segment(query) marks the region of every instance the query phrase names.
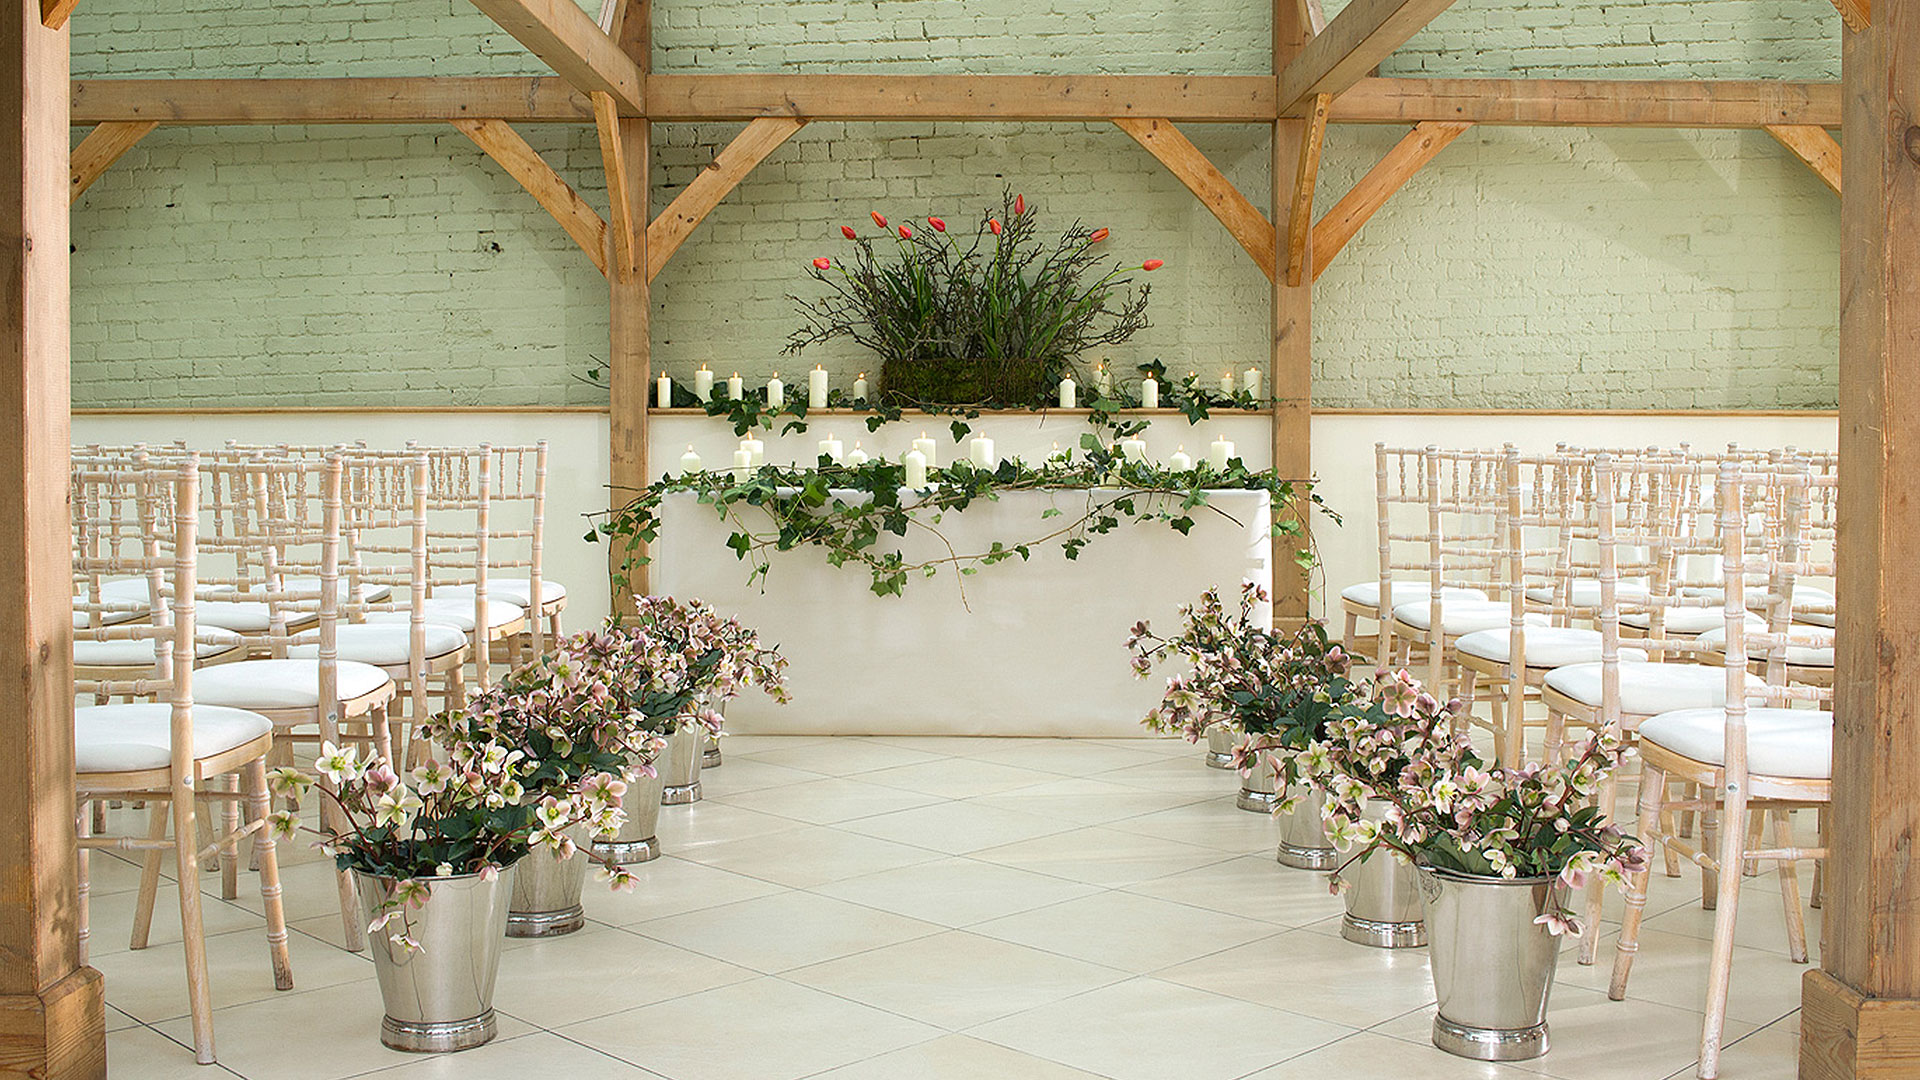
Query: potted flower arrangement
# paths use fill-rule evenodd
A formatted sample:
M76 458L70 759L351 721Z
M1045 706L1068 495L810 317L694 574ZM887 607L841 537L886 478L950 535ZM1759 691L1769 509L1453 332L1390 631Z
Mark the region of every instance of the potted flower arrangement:
M550 774L550 767L484 724L441 717L433 726L444 758L424 761L403 777L385 759L360 760L356 749L323 744L317 763L328 813L322 815L322 845L353 878L384 1003L381 1042L404 1051L449 1052L480 1046L493 1038L497 1027L491 1003L508 913L508 897L520 866L531 854L571 854L574 829L617 829L622 780L612 773L595 772L530 802L528 783ZM312 776L290 767L273 771L269 785L276 794L296 799L315 786ZM269 825L288 837L300 827L294 811L273 813ZM608 879L618 888L630 888L634 880L624 871L609 867Z
M942 217L926 217L924 226L891 222L876 210L869 215L881 242L846 224L840 232L855 245L851 259L814 258L810 276L827 287L827 295L808 301L793 297L805 322L791 336L786 351L795 354L807 346L845 336L881 356L881 394L895 404L1038 405L1081 352L1122 343L1149 324L1144 313L1150 288L1127 292L1133 272L1152 272L1163 264L1157 259L1112 267L1096 275L1110 231L1074 223L1049 242L1041 239L1034 210L1023 197L1008 192L997 210L985 211L968 238L950 231Z
M788 700L783 678L787 662L775 649L761 646L757 631L732 618L723 617L711 606L697 599L683 602L664 596L637 597L635 612L618 621L644 635L660 649L679 657L687 707L678 713L667 728L669 743L661 771L661 786L650 810L637 805L642 794L636 790L627 831L636 833L644 824L649 844L660 804L674 805L695 802L701 798L700 773L710 750L716 755L726 702L755 685L779 703ZM614 853L624 862L644 861L628 851Z
M1559 763L1501 767L1483 760L1453 722L1454 704L1441 705L1404 671L1384 681L1373 703L1336 721L1325 767L1328 833L1337 843L1359 849L1356 858L1382 847L1418 867L1438 1003L1432 1038L1435 1045L1459 1056L1492 1061L1534 1058L1548 1051L1547 1003L1558 958L1558 935L1579 930L1567 899L1594 874L1617 885L1646 862L1646 849L1606 821L1597 799L1605 774L1619 762L1617 741L1599 735L1577 746Z
M1269 601L1264 589L1246 582L1236 611L1229 611L1217 588L1203 593L1198 603L1182 608L1182 631L1173 638L1158 637L1145 622L1136 625L1127 641L1136 674L1144 678L1155 663L1176 656L1192 664L1190 673L1171 677L1161 703L1144 720L1155 731L1177 731L1196 743L1214 725L1227 724L1243 734L1231 758L1244 779L1236 804L1244 809L1276 812L1283 828L1277 859L1286 865L1311 869L1329 869L1335 854L1321 827L1319 793L1309 782L1300 759L1341 704L1358 692L1348 678L1349 658L1318 621L1308 620L1291 636L1274 631L1263 614Z

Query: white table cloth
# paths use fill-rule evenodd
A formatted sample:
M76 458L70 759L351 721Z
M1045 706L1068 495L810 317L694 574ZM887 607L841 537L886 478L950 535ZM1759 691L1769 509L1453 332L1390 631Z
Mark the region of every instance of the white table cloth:
M1171 667L1142 681L1132 676L1123 642L1133 622L1147 617L1161 633L1174 631L1177 609L1211 585L1236 593L1242 579L1270 587L1270 502L1265 492L1210 492L1211 509L1196 510L1194 528L1184 537L1162 523L1130 524L1092 539L1076 560L1067 560L1056 541L961 580L949 566L933 578L914 577L901 596L875 597L864 566L831 567L818 548L774 553L764 585L747 583L751 563L739 561L724 543L732 528L711 508L685 492L666 498L655 553L654 588L663 594L702 599L760 629L788 657L792 704L781 708L755 691L729 705L728 729L738 732L794 734L972 734L1129 737L1145 733L1139 721L1159 697ZM1010 544L1045 534L1083 513L1089 493L1022 491L945 515L939 527L959 552L983 551L996 539ZM909 562L941 552L937 538L912 529L903 544ZM1042 519L1048 507L1059 507L1060 516Z

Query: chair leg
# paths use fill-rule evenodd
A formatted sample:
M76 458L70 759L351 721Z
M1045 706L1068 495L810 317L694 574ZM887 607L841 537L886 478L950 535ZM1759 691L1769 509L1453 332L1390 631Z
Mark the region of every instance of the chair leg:
M1782 859L1778 869L1783 898L1790 959L1797 963L1807 963L1809 959L1796 860ZM1773 845L1783 849L1793 845L1793 834L1789 812L1784 808L1771 811Z
M1596 959L1600 933L1600 926L1604 908L1605 884L1596 874L1586 884L1585 908L1581 940L1576 961L1583 965L1592 965ZM1602 782L1597 802L1606 821L1617 822L1618 781L1616 772L1609 771Z
M212 1065L215 1061L210 995L198 874L199 868L196 847L198 834L194 793L186 777L175 777L172 800L176 858L179 877L178 888L186 966L192 1031L197 1062Z
M130 948L137 950L146 948L149 941L152 918L161 872L162 849L155 846L148 849L143 858L141 879L134 915ZM158 799L148 800L149 825L148 840L164 842L171 803Z
M76 864L77 878L77 947L79 964L88 964L90 941L90 873L91 849L83 845L78 848ZM99 806L96 800L91 806L84 798L79 805L75 820L77 837L83 840L94 835L92 808Z
M1709 802L1699 813L1702 852L1716 852L1720 847L1721 813ZM1719 885L1720 871L1726 864L1712 865L1702 866L1702 910L1716 910L1720 891ZM1737 825L1726 831L1740 832L1744 837L1744 829ZM1704 797L1705 793L1696 786L1697 795Z
M1824 871L1825 858L1815 859L1809 907L1820 910L1823 904ZM1828 847L1827 816L1825 808L1821 807L1816 812L1816 826L1819 845L1824 851Z
M1764 810L1750 810L1749 815L1746 850L1751 851L1759 849L1763 846L1767 816ZM1756 877L1759 872L1759 860L1748 856L1741 871L1745 877Z
M1638 936L1646 902L1651 867L1644 867L1628 875L1625 908L1620 936L1616 944L1616 955L1608 993L1612 1001L1624 999L1632 963L1638 948ZM1666 777L1662 771L1650 765L1644 767L1638 806L1638 820L1645 822L1659 821Z
M241 817L241 805L237 799L224 799L220 801L221 810L219 826L223 841L219 849L222 900L235 900L238 895L238 842L232 838L239 828ZM238 795L241 791L237 777L222 777L219 782L219 789Z
M267 937L276 990L289 990L293 983L281 885L277 863L276 840L271 829L264 824L270 803L264 758L256 758L245 766L244 785L253 819L263 822L255 834L259 863L260 890L267 924Z
M557 640L563 636L562 623L562 611L555 609L548 617L548 622L550 639Z
M1703 1080L1716 1080L1731 978L1735 930L1743 876L1739 870L1745 858L1746 842L1747 797L1745 791L1737 787L1726 789L1719 837L1716 917L1700 1055L1697 1075Z
M1349 657L1354 657L1357 638L1357 632L1358 616L1350 611L1345 613L1344 627L1342 638L1342 647ZM556 612L550 618L557 623L558 617ZM556 629L553 636L558 636Z

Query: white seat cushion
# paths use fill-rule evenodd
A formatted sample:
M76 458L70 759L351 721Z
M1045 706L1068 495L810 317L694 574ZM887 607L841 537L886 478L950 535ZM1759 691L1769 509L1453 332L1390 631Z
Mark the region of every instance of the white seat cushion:
M1629 662L1623 661L1620 666L1621 709L1627 715L1648 716L1676 709L1705 708L1710 709L1724 707L1726 676L1722 668L1694 664ZM1596 662L1571 665L1548 672L1544 685L1587 706L1598 707L1602 704L1602 665ZM1761 679L1749 675L1749 684L1757 689L1765 686Z
M320 578L316 576L295 576L284 579L285 592L304 597L318 597L320 593ZM383 584L363 583L360 587L360 598L366 602L379 602L388 599L392 593L391 587ZM337 577L335 585L336 596L343 601L348 598L350 581L344 575ZM263 583L249 587L249 593L263 593L267 590Z
M1525 660L1529 667L1554 667L1600 661L1602 637L1599 631L1575 628L1529 626L1524 637ZM1458 652L1503 663L1510 659L1510 626L1497 629L1478 631L1461 636L1456 644ZM1646 661L1648 657L1643 649L1622 646L1619 650L1622 660Z
M410 624L381 622L336 626L337 655L339 659L380 666L404 665L410 662ZM424 627L425 657L431 659L452 653L466 646L468 640L464 630L448 624L428 622ZM311 644L296 644L288 650L292 658L316 658L318 654L318 631L307 631L297 636L296 641Z
M271 623L271 609L265 601L201 601L196 604L195 616L197 624L244 633L263 633L269 630Z
M74 643L74 662L77 666L100 667L119 667L152 666L157 660L156 640L150 638L97 640L76 639ZM206 627L196 632L196 656L203 660L240 648L246 643L238 633Z
M1834 667L1834 640L1835 632L1833 628L1810 625L1790 625L1786 660L1789 665L1809 667ZM1702 634L1696 640L1698 644L1718 649L1723 647L1726 639L1725 627L1720 627ZM1765 649L1749 642L1747 648L1750 660L1765 658Z
M106 608L99 613L101 625L116 625L145 618L151 610L149 584L145 578L129 577L104 580L101 587L101 602ZM73 599L72 627L77 630L90 626L90 614L81 607L93 603L90 588L83 585Z
M1503 601L1462 599L1455 601L1442 596L1442 634L1449 636L1462 635L1476 631L1510 626L1512 605ZM1431 629L1431 607L1429 601L1423 600L1397 605L1393 612L1397 621L1423 631ZM1547 625L1546 616L1537 613L1526 615L1527 624Z
M475 601L470 591L465 598L436 595L427 599L424 606L425 616L429 621L458 627L464 632L471 632L475 625ZM490 598L487 602L487 615L489 628L495 628L509 624L525 617L524 609L516 604ZM367 619L368 625L395 622L405 623L410 620L410 612L372 612Z
M171 732L171 706L164 703L118 704L80 707L75 710L75 769L81 773L125 772L165 768L170 764ZM272 732L272 724L266 717L239 709L197 704L192 711L193 757L201 760L233 749Z
M1696 635L1718 627L1725 629L1725 615L1723 609L1716 607L1670 607L1665 609L1663 622L1664 632L1679 635ZM1623 625L1644 629L1651 626L1651 612L1624 612L1619 619ZM1746 625L1758 630L1764 630L1766 622L1749 611L1745 616Z
M319 668L317 659L255 659L216 666L194 673L192 688L195 701L244 709L293 709L317 707ZM376 691L391 682L386 673L371 665L344 660L337 663L337 684L340 700L350 700Z
M505 601L523 607L531 606L531 578L498 578L488 577L488 599ZM543 576L540 589L543 605L567 598L566 586ZM461 597L472 599L475 589L474 585L452 585L435 589L435 596L448 598Z
M1378 608L1381 589L1379 580L1374 580L1348 586L1341 591L1341 599L1355 602L1373 608ZM1431 586L1429 581L1408 581L1394 580L1392 584L1392 594L1396 605L1415 600L1423 600L1431 596ZM1487 593L1477 589L1445 587L1442 591L1443 598L1487 600Z
M1569 591L1572 607L1598 609L1601 603L1600 581L1592 579L1576 579L1571 582ZM1622 602L1644 602L1651 594L1650 588L1644 583L1632 582L1619 582L1615 589L1616 600ZM1554 587L1538 586L1525 590L1526 599L1539 604L1551 604L1556 602L1558 594Z
M1834 715L1826 711L1761 707L1749 709L1746 715L1749 773L1765 776L1816 779L1830 778ZM1723 765L1725 746L1725 712L1721 707L1675 710L1648 718L1639 727L1639 739L1708 765Z

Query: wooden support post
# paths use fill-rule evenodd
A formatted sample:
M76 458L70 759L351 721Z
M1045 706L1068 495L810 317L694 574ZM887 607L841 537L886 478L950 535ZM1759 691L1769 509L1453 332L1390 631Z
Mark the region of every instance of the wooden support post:
M43 26L39 4L13 4L0 19L0 113L13 119L0 130L0 307L0 612L0 740L0 920L0 1074L63 1080L106 1076L102 978L79 961L70 625L71 539L67 505L69 427L68 32Z
M1269 277L1274 268L1275 227L1170 120L1157 119L1114 118L1113 123L1161 161L1216 218Z
M790 118L760 118L750 122L647 228L647 279L652 280L698 225L762 160L803 126L804 121Z
M1307 120L1294 175L1292 203L1288 223L1286 283L1291 287L1301 286L1309 264L1307 256L1313 223L1312 215L1318 168L1323 144L1330 101L1330 95L1317 95Z
M1824 877L1822 968L1804 978L1799 1075L1806 1080L1912 1077L1920 1073L1920 877L1912 865L1920 803L1920 646L1911 617L1920 605L1920 420L1911 406L1910 389L1920 378L1920 293L1911 269L1920 263L1920 117L1920 0L1881 0L1869 29L1843 32L1845 186L1841 212L1840 445L1844 503L1837 546L1839 619L1829 856Z
M467 136L527 190L542 207L546 209L588 255L603 274L607 272L606 223L538 154L509 124L499 120L450 120L453 126Z
M1418 125L1357 182L1312 228L1313 277L1316 281L1331 261L1353 236L1413 174L1473 124L1463 122L1429 121Z
M1272 449L1273 467L1282 478L1310 480L1311 334L1312 282L1290 286L1277 244L1273 281L1271 335ZM1275 231L1289 228L1295 192L1285 179L1296 174L1309 137L1309 121L1281 118L1273 125L1272 209ZM1309 548L1304 540L1297 544L1275 544L1273 549L1274 617L1290 622L1308 614L1308 577L1299 566L1296 557ZM1274 67L1277 82L1308 41L1309 31L1296 0L1274 0ZM1305 241L1304 259L1312 260L1310 228L1298 229ZM1276 518L1293 511L1306 516L1306 504L1295 507L1274 507Z
M609 275L610 507L622 507L649 483L650 327L650 286L648 242L650 155L650 121L621 117L610 126L611 146L603 145L603 158L609 162L608 182L614 206L624 206L624 228L630 231L630 264L613 259ZM644 72L650 67L651 13L649 0L616 0L607 22L624 53ZM623 566L631 557L647 555L645 545L631 552L617 548L610 552L611 569L624 576L630 589L616 590L612 599L614 612L632 612L634 596L650 592L652 575L648 565Z
M1815 172L1822 182L1838 195L1842 191L1842 153L1839 144L1824 128L1810 125L1766 125L1766 131Z
M70 172L70 202L77 202L81 194L122 155L158 125L152 121L105 122L97 126L72 150Z

